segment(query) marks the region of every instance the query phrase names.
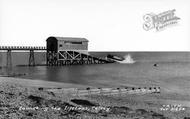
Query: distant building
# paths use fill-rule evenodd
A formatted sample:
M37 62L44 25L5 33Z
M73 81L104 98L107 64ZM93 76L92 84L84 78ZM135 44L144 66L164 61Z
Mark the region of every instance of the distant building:
M96 57L94 57L88 54L88 40L84 38L63 37L50 37L45 41L47 41L47 45L46 50L47 48L46 58L46 62L47 66L59 66L74 65L91 64L97 64L112 63L104 59Z
M46 40L47 42L47 52L50 52L48 51L52 52L67 51L75 51L83 53L88 54L88 40L85 38L81 38L65 37L50 37Z

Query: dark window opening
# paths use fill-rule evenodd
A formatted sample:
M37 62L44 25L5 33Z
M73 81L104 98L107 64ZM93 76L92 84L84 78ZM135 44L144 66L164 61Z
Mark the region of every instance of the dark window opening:
M77 42L71 41L73 42L69 41L65 41L66 44L82 44L82 42Z
M60 44L59 47L62 47L64 45Z

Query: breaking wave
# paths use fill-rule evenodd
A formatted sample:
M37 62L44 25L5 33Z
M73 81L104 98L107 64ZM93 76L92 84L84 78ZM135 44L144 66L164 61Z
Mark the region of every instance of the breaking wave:
M136 62L132 57L130 54L126 54L128 55L124 56L125 59L122 61L117 61L120 63L128 64L132 64Z

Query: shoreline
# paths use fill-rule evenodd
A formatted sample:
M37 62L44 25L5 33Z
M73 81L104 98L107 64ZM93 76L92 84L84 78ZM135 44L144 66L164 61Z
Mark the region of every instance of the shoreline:
M36 80L32 79L17 78L13 77L4 77L0 75L0 83L14 83L24 86L32 87L36 87L51 88L71 88L69 87L78 88L84 88L91 87L93 86L88 86L76 84L66 83L55 82L51 81L47 81L35 79Z

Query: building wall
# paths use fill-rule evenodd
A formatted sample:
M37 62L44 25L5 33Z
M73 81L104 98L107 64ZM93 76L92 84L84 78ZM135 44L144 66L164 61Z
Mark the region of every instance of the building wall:
M58 41L58 51L61 50L88 50L88 42L82 42L80 43L82 44L77 44L81 42L76 43L73 43L75 44L65 41Z

